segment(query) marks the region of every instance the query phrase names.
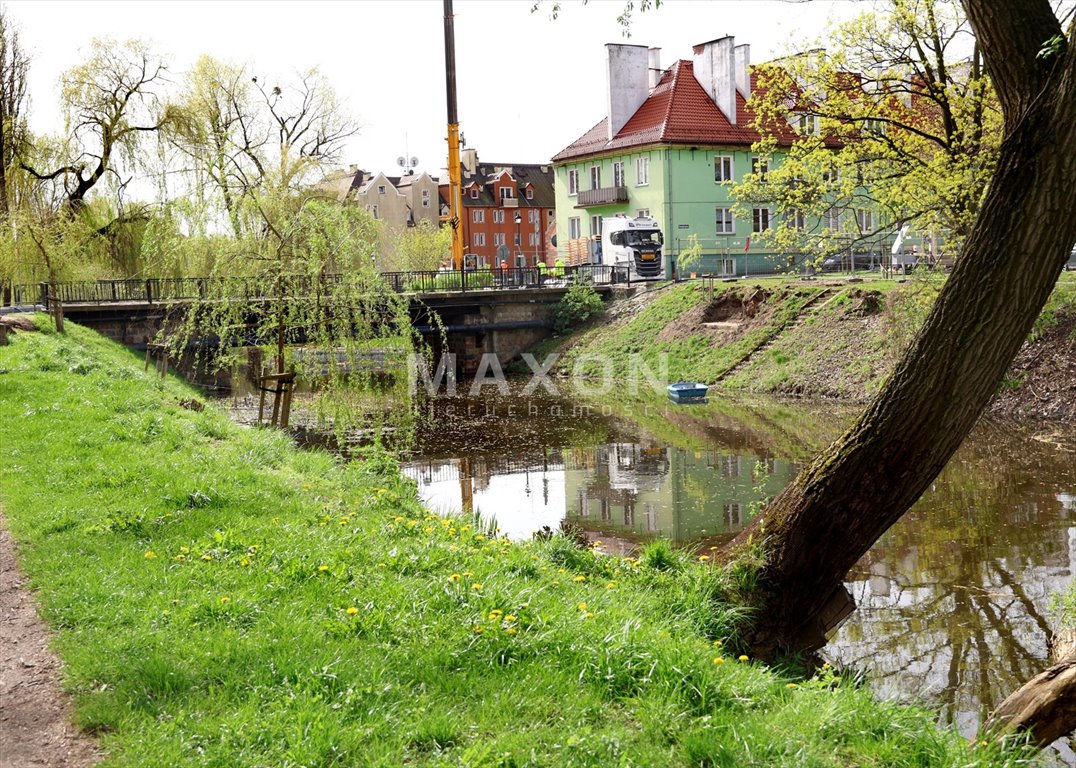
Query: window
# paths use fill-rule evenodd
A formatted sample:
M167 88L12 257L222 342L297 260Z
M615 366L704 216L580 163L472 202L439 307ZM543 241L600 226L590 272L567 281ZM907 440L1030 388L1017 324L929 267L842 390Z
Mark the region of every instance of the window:
M529 234L529 245L533 247L538 244L538 234L533 232Z
M590 232L592 236L601 236L601 227L602 217L598 215L590 216Z
M505 212L502 210L494 210L492 215L492 219L493 223L498 224L503 224L505 220Z
M601 166L590 166L589 172L590 176L590 189L596 190L601 188Z
M832 207L825 212L825 227L832 231L838 231L840 227L840 218L839 209Z
M473 236L473 246L485 246L485 233L474 233Z
M539 212L534 209L529 209L528 212L527 219L528 223L534 223L538 220L539 216Z
M805 219L805 215L801 209L790 209L787 215L789 225L792 229L799 230L803 230L806 228Z
M753 208L753 233L760 233L770 229L770 210L767 206L763 208Z
M714 178L716 183L729 182L734 180L733 173L733 156L722 155L720 156L715 156L714 163Z
M574 240L581 237L581 223L579 217L572 217L568 219L569 229L569 240Z
M527 186L526 191L526 199L531 200L533 199L533 188Z
M493 245L497 246L506 245L506 237L505 233L493 233Z
M366 205L367 211L369 211L373 219L379 219L379 208L377 204Z
M430 206L430 201L428 198L422 200L422 207L427 208L431 207Z
M378 185L377 190L378 194L382 195L386 193L386 189L385 185Z
M819 132L819 125L817 116L805 114L799 114L796 118L794 123L797 131L800 135L807 136L817 135Z
M755 155L752 159L752 174L758 176L758 180L762 182L766 182L766 176L768 172L768 161Z
M735 224L732 209L728 207L718 207L716 210L716 234L735 234Z
M470 190L470 195L471 199L478 199L478 195L479 196L477 187L472 187Z
M650 208L645 208L643 209L638 209L636 215L640 218L650 218Z
M518 230L514 235L514 245L519 246L521 242L521 234Z
M502 201L512 199L515 197L514 191L511 187L503 186L500 189L500 198Z
M472 211L472 219L473 223L484 223L485 219L484 215L485 211L482 209L476 209Z
M865 233L873 231L873 214L871 210L867 209L861 209L857 211L856 216L858 225L861 232Z
M649 170L649 157L647 156L636 158L636 186L644 186L648 184Z
M830 183L838 181L840 177L839 169L834 168L823 171L822 176L822 180L825 182Z
M623 161L617 161L612 163L613 171L613 182L614 186L625 186L625 165Z
M576 195L579 187L578 170L573 169L568 171L568 195Z
M430 190L426 189L422 189L424 190L421 190L421 197L424 199L429 199L430 197Z

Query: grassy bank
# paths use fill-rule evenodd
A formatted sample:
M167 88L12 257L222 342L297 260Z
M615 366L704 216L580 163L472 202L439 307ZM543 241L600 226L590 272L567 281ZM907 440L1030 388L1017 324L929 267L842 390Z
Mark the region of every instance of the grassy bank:
M134 355L76 326L66 335L20 333L0 353L0 501L62 658L80 726L99 734L112 766L519 766L702 765L711 766L994 766L1023 764L995 746L968 745L953 731L935 729L931 713L880 701L828 671L806 680L737 658L733 626L741 612L729 602L750 576L725 573L658 543L636 560L614 559L561 538L515 544L477 530L464 520L432 517L390 459L376 452L346 464L324 453L297 450L280 433L237 427L213 407L196 410L194 393L176 380L158 381Z
M556 367L562 373L617 380L619 391L645 375L645 369L659 372L662 358L668 362L668 380L686 379L712 383L719 380L721 389L863 402L876 393L923 322L945 278L934 274L903 281L873 280L851 284L835 280L801 281L791 279L716 285L712 294L702 281L668 286L653 294L617 300L606 317L571 335L551 340L536 352L540 359L554 350L563 354ZM1051 328L1076 316L1076 274L1064 273L1034 327L1028 342L1047 336Z

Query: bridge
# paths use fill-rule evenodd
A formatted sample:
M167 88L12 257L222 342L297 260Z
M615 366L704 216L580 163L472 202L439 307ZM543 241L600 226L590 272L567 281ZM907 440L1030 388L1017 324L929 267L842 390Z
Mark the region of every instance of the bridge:
M631 284L625 271L602 265L580 265L550 269L516 268L464 272L454 271L387 272L380 275L384 287L409 298L411 319L418 330L432 339L444 331L450 352L454 352L463 371L473 368L483 353L495 353L504 364L552 333L552 310L572 284L585 281L604 294ZM169 313L225 293L253 305L270 299L262 290L237 278L156 278L89 281L4 287L0 309L48 309L60 301L65 317L124 344L141 349L164 326ZM330 295L340 275L321 276L319 285L307 285L305 295ZM222 291L222 281L234 281L227 292Z

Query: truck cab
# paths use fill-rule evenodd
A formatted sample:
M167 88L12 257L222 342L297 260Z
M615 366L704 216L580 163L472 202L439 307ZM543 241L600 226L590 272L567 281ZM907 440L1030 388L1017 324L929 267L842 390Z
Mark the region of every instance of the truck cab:
M665 273L662 250L663 238L660 228L654 219L645 217L629 218L625 216L606 217L602 220L601 251L601 264L615 268L618 273L624 273L630 280L649 279L664 279Z

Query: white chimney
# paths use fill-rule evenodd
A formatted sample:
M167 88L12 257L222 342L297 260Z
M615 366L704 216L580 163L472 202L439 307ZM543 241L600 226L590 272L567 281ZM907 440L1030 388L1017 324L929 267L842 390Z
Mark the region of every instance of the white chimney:
M651 92L655 88L660 80L662 73L660 62L660 54L661 48L648 48L648 88Z
M750 44L742 44L734 47L735 63L736 88L746 100L750 98L751 94L750 65Z
M614 44L606 44L607 52L607 73L608 137L610 141L621 129L645 101L649 94L648 83L648 51L646 46Z
M477 154L477 150L473 148L466 148L462 150L460 157L461 163L461 168L464 173L461 175L473 175L477 168L478 161Z
M732 124L737 123L735 92L736 87L734 37L728 36L722 38L693 46L693 70L695 78Z

